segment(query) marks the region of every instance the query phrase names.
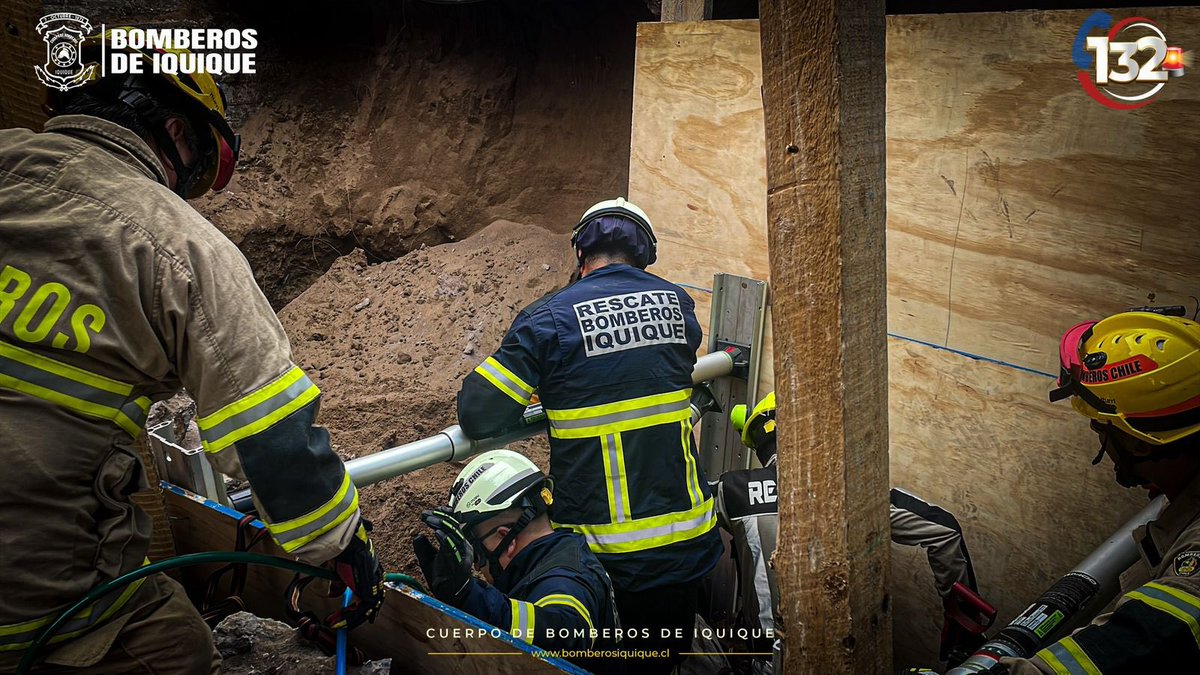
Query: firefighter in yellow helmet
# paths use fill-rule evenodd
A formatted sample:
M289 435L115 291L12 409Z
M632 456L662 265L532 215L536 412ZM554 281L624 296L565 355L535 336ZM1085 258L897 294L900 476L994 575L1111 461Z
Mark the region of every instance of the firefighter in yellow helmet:
M186 388L199 407L198 422L206 455L223 473L249 480L266 527L285 550L310 563L329 563L359 599L330 622L352 625L372 617L382 598L382 573L358 508L358 495L325 430L313 425L321 392L293 362L287 337L238 249L183 200L226 186L234 169L239 143L227 124L222 90L209 75L108 76L47 98L51 118L42 134L15 128L0 131L0 460L0 571L6 583L0 598L0 673L12 670L48 619L96 586L144 565L149 542L150 520L130 499L149 486L134 447L151 404ZM161 573L104 598L69 620L47 649L39 672L212 673L220 667L210 632L178 584ZM99 36L92 37L82 51L85 62L99 57Z
M1200 324L1180 317L1149 311L1129 311L1095 322L1080 323L1066 333L1060 346L1061 372L1052 400L1070 397L1076 410L1089 418L1102 446L1093 464L1107 455L1114 463L1116 480L1125 487L1144 486L1165 494L1170 501L1156 520L1134 532L1141 558L1135 573L1122 575L1122 595L1112 612L1098 617L1090 625L1038 652L1029 660L1006 659L988 672L1033 675L1041 673L1173 673L1200 672L1200 393Z

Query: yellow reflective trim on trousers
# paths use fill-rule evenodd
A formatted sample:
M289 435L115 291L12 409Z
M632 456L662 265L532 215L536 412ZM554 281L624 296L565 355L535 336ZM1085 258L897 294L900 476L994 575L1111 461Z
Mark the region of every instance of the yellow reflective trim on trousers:
M81 415L103 419L114 423L135 438L140 435L150 401L143 396L131 401L127 398L133 391L132 385L122 383L34 353L7 343L0 341L0 388L7 388L48 402ZM128 407L135 404L139 414L132 418Z
M681 443L685 461L687 486L692 507L697 507L703 500L703 491L699 484L699 475L695 460L693 456L689 435L691 431L691 423L690 418L680 423L681 427Z
M245 397L211 414L197 420L205 450L210 453L219 452L240 440L254 435L268 428L302 408L320 395L320 391L307 377L299 367L294 367L280 378Z
M268 523L267 528L285 551L291 553L342 523L357 511L359 496L348 472L345 472L342 485L332 498L320 507L301 517L279 523Z
M597 524L599 525L554 523L554 527L570 529L585 536L593 552L614 554L635 552L665 546L694 538L711 530L716 525L716 515L712 505L714 500L710 497L697 507L686 511L666 514L619 523Z
M63 626L68 627L83 620L88 622L76 629L58 633L50 639L49 644L59 643L80 635L90 630L95 626L110 618L126 604L129 600L141 587L147 579L140 579L125 587L112 603L107 606L93 621L93 616L96 605L103 602L102 599L72 616ZM58 616L57 613L42 618L9 625L0 626L0 652L21 650L30 646L36 638L39 631L52 622ZM27 639L18 643L4 643L13 639L19 639L27 635ZM145 559L142 566L148 565L150 561Z
M594 626L589 613L584 605L576 598L572 596L564 594L551 594L541 598L533 603L538 607L545 607L555 605L566 606L575 610L585 621L590 629L594 630Z

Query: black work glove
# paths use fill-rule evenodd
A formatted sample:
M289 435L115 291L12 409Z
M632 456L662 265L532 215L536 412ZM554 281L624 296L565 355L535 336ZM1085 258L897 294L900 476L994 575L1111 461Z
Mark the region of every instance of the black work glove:
M348 628L352 629L365 621L373 622L384 599L384 587L385 575L376 555L368 533L372 528L371 523L365 519L360 519L360 524L350 544L329 563L339 580L330 583L331 592L339 598L347 587L355 594L351 604L332 613L325 620L334 629Z
M413 547L420 566L435 598L456 607L461 607L467 596L472 575L473 559L473 550L456 519L449 513L439 510L422 511L421 520L433 530L438 543L437 548L424 534L413 537Z

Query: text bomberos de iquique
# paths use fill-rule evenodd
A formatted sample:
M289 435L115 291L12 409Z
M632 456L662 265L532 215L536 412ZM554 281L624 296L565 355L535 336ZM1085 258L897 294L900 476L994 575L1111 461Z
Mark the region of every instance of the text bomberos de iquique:
M177 28L167 29L115 28L110 31L106 67L107 74L137 74L148 73L187 74L208 73L216 75L241 74L254 74L256 70L255 50L258 43L256 29ZM174 53L172 49L187 49L190 53Z

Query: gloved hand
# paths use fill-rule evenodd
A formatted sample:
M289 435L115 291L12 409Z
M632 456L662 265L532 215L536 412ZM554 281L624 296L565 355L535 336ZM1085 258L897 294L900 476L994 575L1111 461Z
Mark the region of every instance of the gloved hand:
M473 550L458 522L451 514L441 510L428 510L421 514L422 521L433 529L438 543L437 548L424 534L413 537L413 546L420 566L434 596L440 600L456 607L461 607L469 591L469 584L472 577Z
M347 587L355 594L350 606L335 611L326 618L326 623L334 629L353 628L366 621L373 622L384 599L384 588L385 574L378 560L368 533L372 528L371 522L360 518L360 524L350 544L337 556L330 561L330 565L340 580L330 583L331 593L339 598Z

